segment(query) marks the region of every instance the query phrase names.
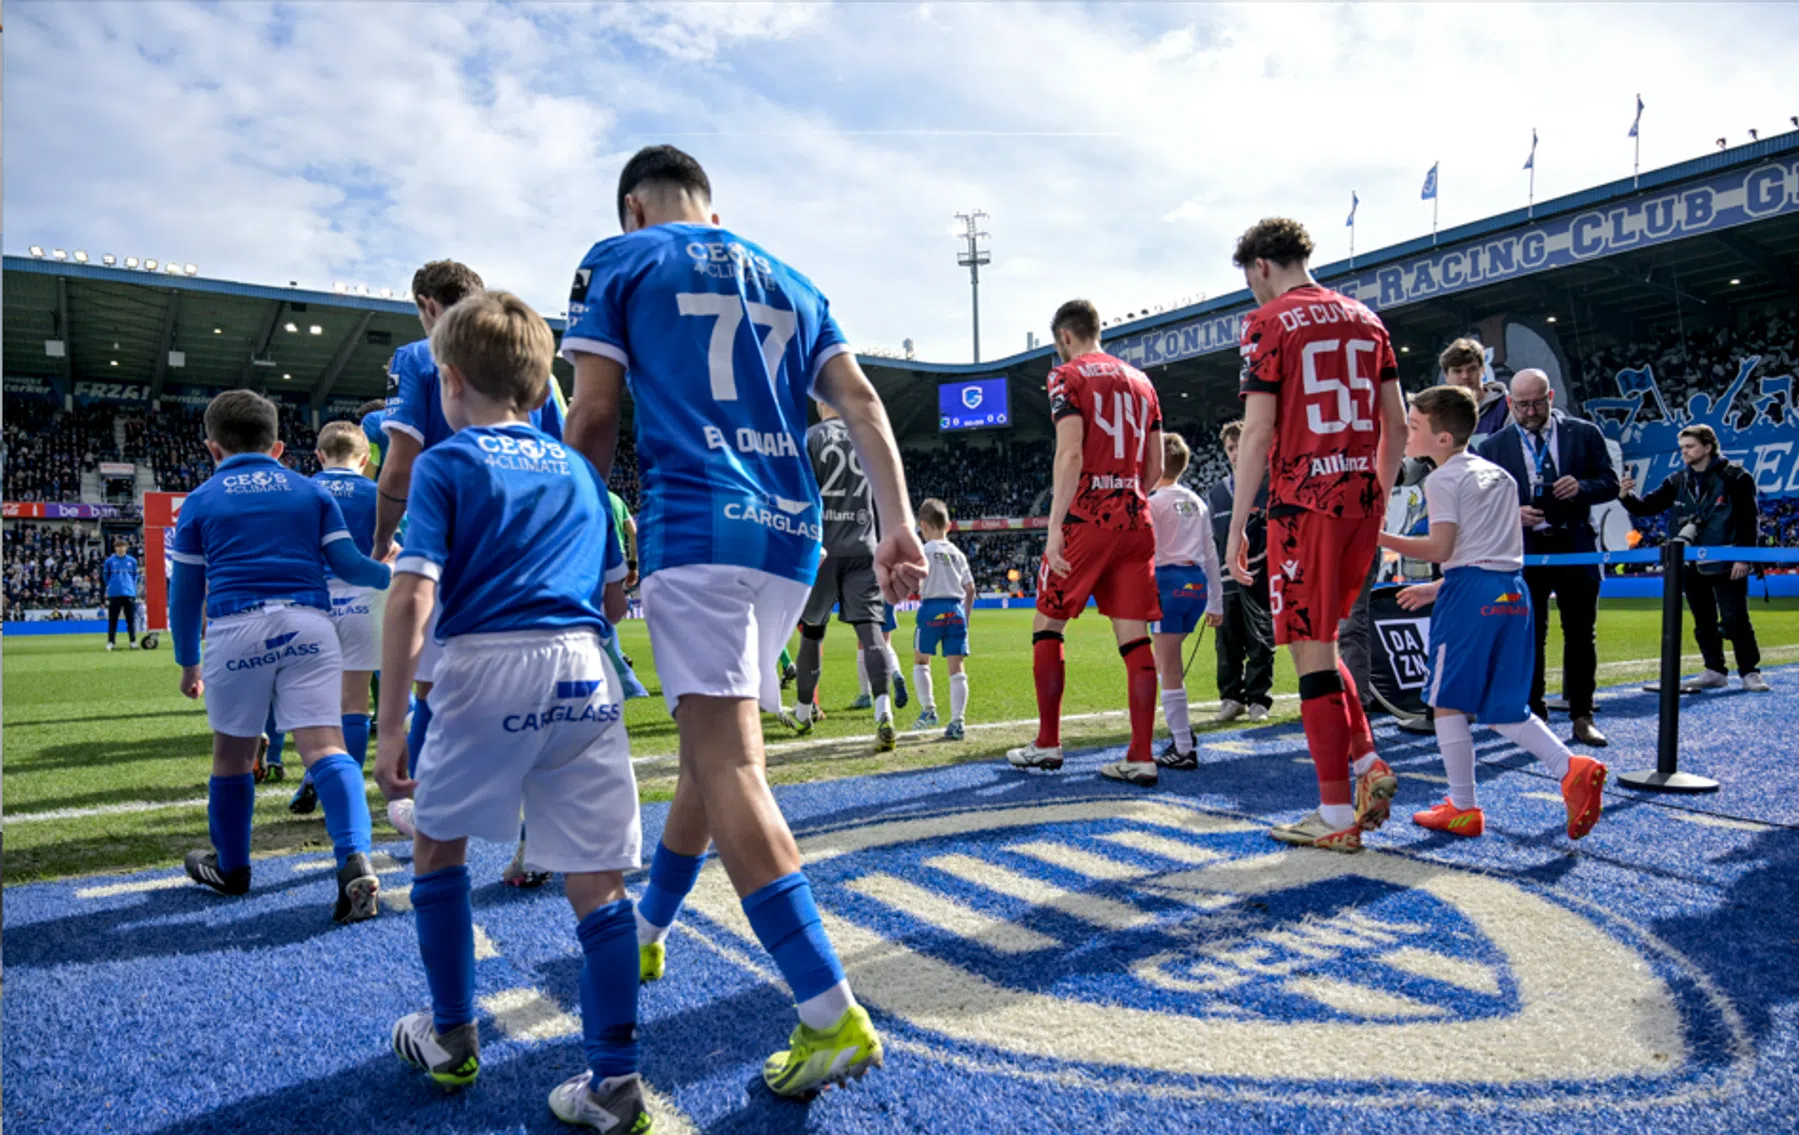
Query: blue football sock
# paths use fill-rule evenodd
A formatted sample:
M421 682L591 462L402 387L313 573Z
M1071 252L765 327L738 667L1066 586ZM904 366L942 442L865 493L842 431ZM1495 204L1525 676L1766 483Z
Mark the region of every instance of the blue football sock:
M761 944L771 954L797 1002L804 1002L833 988L845 979L842 967L822 924L805 873L797 871L772 882L742 899L742 907Z
M333 842L338 865L342 866L352 853L368 851L371 845L371 824L362 769L348 753L336 752L325 756L311 766L310 773L324 816L326 829Z
M475 989L474 927L472 917L470 874L463 864L416 877L410 895L414 910L419 949L431 995L435 1028L440 1034L473 1020Z
M605 1078L636 1073L639 1069L639 1045L636 1028L640 982L638 951L632 902L627 898L597 908L580 921L576 929L585 956L579 982L585 1052L596 1083Z
M255 792L254 776L250 772L237 776L212 776L209 781L208 819L211 841L218 856L219 870L227 872L248 866Z
M277 728L274 710L271 706L265 725L265 734L268 738L269 744L265 760L269 764L281 764L285 738L285 734Z
M686 896L691 890L705 862L705 855L691 856L675 853L659 842L653 856L648 882L637 907L638 914L645 921L663 930L672 925Z
M417 768L432 714L428 699L415 699L411 727L407 735L408 755L408 778L415 778Z
M344 714L341 718L342 728L348 753L355 760L359 767L365 767L368 747L370 719L367 714Z

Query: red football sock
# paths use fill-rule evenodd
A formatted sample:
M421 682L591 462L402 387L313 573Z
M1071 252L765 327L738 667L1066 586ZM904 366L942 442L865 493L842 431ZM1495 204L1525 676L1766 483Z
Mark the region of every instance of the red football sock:
M1040 719L1039 733L1035 743L1040 748L1048 748L1060 745L1060 716L1066 680L1063 637L1059 632L1037 632L1033 637L1033 674Z
M1128 701L1131 726L1131 739L1127 753L1127 761L1153 762L1152 746L1158 694L1157 672L1150 640L1145 637L1119 647L1127 669L1128 685Z
M1343 686L1350 730L1348 756L1351 763L1375 751L1371 728L1360 698L1357 686L1345 663L1340 658L1336 668Z
M1350 717L1340 675L1335 671L1321 671L1300 676L1301 715L1308 746L1315 767L1321 802L1326 805L1350 805L1353 801L1349 771L1351 735Z

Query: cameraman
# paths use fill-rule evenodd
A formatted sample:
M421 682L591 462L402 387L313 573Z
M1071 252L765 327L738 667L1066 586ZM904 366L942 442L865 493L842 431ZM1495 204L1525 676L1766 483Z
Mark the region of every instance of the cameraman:
M1680 454L1685 466L1669 475L1648 497L1637 497L1634 480L1627 476L1621 482L1620 502L1633 516L1649 516L1673 509L1669 530L1699 547L1753 547L1759 543L1759 518L1754 478L1741 466L1723 457L1713 427L1696 423L1679 431ZM1759 693L1771 689L1759 672L1759 651L1748 613L1747 586L1750 564L1709 560L1692 565L1683 574L1685 595L1694 617L1694 633L1704 661L1705 673L1682 687L1688 692L1729 686L1721 637L1729 635L1744 689Z

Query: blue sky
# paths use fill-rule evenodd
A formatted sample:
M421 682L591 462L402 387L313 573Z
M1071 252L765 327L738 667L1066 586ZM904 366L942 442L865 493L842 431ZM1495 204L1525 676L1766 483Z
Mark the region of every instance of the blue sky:
M1633 96L1644 95L1644 169L1712 152L1715 138L1779 133L1799 106L1789 67L1799 48L1799 17L1789 5L1182 6L997 3L556 5L11 3L5 36L5 250L37 244L196 262L206 276L324 288L338 280L404 288L418 262L452 255L555 315L584 249L615 232L615 174L638 145L673 140L707 165L723 220L813 277L858 345L893 348L909 336L923 358L958 362L969 357L968 281L948 231L955 210L988 211L993 265L982 277L983 355L1013 354L1066 297L1088 295L1108 317L1241 286L1228 258L1235 234L1259 217L1282 212L1307 222L1326 262L1346 254L1349 192L1360 193L1357 246L1363 252L1429 231L1431 207L1417 196L1426 168L1442 160L1441 222L1445 228L1524 203L1530 130L1539 130L1538 200L1630 173Z

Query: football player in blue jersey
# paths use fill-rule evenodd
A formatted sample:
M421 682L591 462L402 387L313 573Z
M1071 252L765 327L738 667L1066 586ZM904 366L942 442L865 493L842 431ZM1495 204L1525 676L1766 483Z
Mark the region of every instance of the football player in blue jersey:
M116 648L116 632L121 617L125 622L131 649L137 649L136 622L136 600L139 583L138 561L129 552L129 544L124 538L114 540L114 554L106 558L102 566L108 615L108 635L106 648L109 652Z
M336 500L322 486L281 465L276 406L256 393L236 389L213 398L205 413L206 446L219 468L183 504L171 551L171 631L184 696L204 699L214 738L208 812L213 850L191 852L185 862L193 880L229 896L247 893L252 876L249 858L254 792L253 767L261 731L272 703L278 729L291 733L317 792L338 864L335 920L342 923L375 917L379 884L368 857L371 830L361 767L345 749L341 723L341 649L328 612L332 603L325 568L353 586L386 589L390 569L358 552ZM207 623L204 659L200 649L202 613Z
M376 558L388 557L405 511L413 466L421 453L449 438L454 431L444 415L439 395L439 373L427 338L399 347L390 364L388 396L381 425L387 437L379 481L380 494L374 544ZM410 287L427 337L445 311L463 298L483 291L483 279L467 266L452 260L430 261L416 271ZM433 713L429 699L437 658L436 636L429 634L416 674L416 694L409 737L412 766L416 768ZM560 393L552 380L549 399L529 413L530 424L559 440L562 434L563 415ZM518 852L502 877L513 886L539 886L548 880L548 873L526 869L522 858L524 841L521 836ZM403 834L412 835L410 799L389 802L389 819Z
M615 453L622 391L629 384L643 491L639 533L642 588L656 669L680 735L680 776L637 919L644 978L659 977L665 960L662 941L713 840L751 926L791 987L800 1018L788 1047L767 1059L763 1079L778 1095L802 1095L881 1065L883 1049L865 1010L855 1002L814 903L796 844L768 786L758 707L780 709L779 652L792 632L818 571L822 531L820 490L804 445L808 395L830 406L842 417L873 490L882 530L872 561L878 582L889 601L913 592L926 574L898 453L884 407L813 283L753 243L718 225L706 174L692 157L668 145L642 149L623 168L616 193L622 235L594 245L576 271L562 351L576 369L567 440L608 473Z
M384 591L355 585L328 572L332 620L342 652L342 728L347 750L361 768L365 766L369 736L369 704L371 680L380 663L380 633ZM366 555L372 546L377 490L374 482L361 472L368 455L365 435L357 425L344 420L325 423L318 435L315 454L322 470L312 478L336 499L358 551ZM317 795L310 777L304 777L288 806L294 814L311 814L317 807Z
M434 694L438 704L414 779L408 776L406 746L397 735L381 739L376 772L384 793L416 793L412 900L432 1008L397 1020L391 1033L394 1052L447 1087L472 1084L479 1069L471 883L465 863L468 837L509 842L525 809L531 861L562 873L584 959L579 983L587 1069L555 1088L548 1102L559 1119L622 1134L650 1130L637 1067L638 954L633 911L621 874L641 863L639 804L622 717L621 682L602 645L608 621L624 614L624 558L611 524L604 480L587 460L528 422L550 386L554 340L547 323L522 301L504 292L482 292L460 301L437 320L432 332L445 414L458 432L421 455L411 473L407 533L385 626L384 668L390 678L383 713L398 715L434 609L442 648Z

